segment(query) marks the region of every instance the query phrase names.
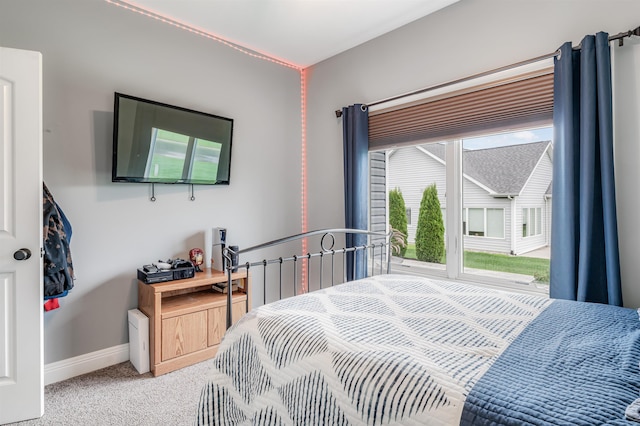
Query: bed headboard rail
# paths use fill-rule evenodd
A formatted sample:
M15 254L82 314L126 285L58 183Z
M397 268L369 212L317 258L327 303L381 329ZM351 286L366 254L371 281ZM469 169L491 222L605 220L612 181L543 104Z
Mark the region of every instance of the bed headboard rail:
M228 247L224 248L225 267L228 279L227 286L227 329L232 325L232 294L233 288L232 273L245 270L248 277L250 270L259 269L252 277L252 286L259 274L262 282L262 301L265 305L268 299L267 295L269 291L273 294L274 286L267 286L273 273L270 269L276 268L275 275L278 282L276 300L293 295L310 291L311 283L315 283L321 289L330 282L331 286L345 282L358 276L367 276L388 273L391 259L391 233L356 229L337 228L333 229L323 229L292 235L235 251ZM312 240L319 244L319 248L296 254L288 253L284 256L266 258L234 264L233 259L244 258L251 259L256 252L275 247L285 247L287 243ZM347 239L346 235L359 235L366 241L361 244L335 248L337 237ZM351 276L347 277L347 258L352 258ZM335 274L336 268L342 269L342 273L337 279ZM250 309L248 297L246 311Z

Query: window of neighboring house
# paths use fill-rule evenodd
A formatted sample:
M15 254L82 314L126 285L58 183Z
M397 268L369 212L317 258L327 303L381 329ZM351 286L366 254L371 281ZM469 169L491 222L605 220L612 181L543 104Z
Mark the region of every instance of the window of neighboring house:
M407 225L411 225L412 224L411 217L411 208L406 208L406 211Z
M473 236L485 236L484 227L484 209L476 208L468 208L468 235Z
M496 208L486 208L487 218L487 236L493 238L504 238L504 209Z
M522 236L525 237L540 235L542 235L542 208L522 208Z
M477 236L493 238L504 238L504 209L498 208L463 208L463 234L470 236Z

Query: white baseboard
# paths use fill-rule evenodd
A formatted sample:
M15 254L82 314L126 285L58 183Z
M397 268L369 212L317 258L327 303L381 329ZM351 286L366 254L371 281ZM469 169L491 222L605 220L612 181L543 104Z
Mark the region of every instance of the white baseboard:
M54 383L104 368L129 360L129 343L119 345L64 360L44 365L44 384L46 385Z

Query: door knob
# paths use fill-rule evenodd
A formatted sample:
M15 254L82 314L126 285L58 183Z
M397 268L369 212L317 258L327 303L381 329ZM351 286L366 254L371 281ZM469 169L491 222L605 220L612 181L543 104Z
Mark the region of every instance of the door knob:
M25 247L14 252L13 256L15 260L26 260L30 258L31 256L31 251Z

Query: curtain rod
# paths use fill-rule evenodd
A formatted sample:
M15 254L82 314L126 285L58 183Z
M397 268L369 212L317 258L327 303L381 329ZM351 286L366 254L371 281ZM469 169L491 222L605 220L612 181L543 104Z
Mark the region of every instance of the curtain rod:
M554 52L494 69L444 83L439 84L400 95L387 98L367 104L368 106L372 106L401 99L407 97L424 93L430 91L461 83L511 69L541 61L555 56L559 53L559 49ZM619 46L623 46L623 40L625 37L640 36L640 26L632 30L619 33L608 38L609 42L618 40ZM342 117L342 110L336 110L335 114L337 118ZM579 46L574 49L579 49Z

